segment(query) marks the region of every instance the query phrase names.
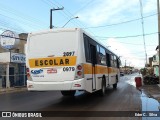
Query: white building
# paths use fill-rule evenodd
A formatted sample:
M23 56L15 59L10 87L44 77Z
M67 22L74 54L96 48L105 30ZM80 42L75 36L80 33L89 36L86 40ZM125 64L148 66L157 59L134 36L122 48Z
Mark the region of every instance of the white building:
M20 40L19 43L15 49L8 50L4 49L0 44L0 88L2 87L6 87L7 82L6 80L8 76L9 80L9 87L24 86L26 85L26 78L25 63L24 46L25 45L28 34L24 33L20 34L18 34ZM9 75L7 75L7 65L9 65ZM3 37L2 34L1 37ZM4 44L6 44L5 41Z
M159 76L159 46L157 46L156 49L157 53L153 56L153 60L152 65L154 69L154 74L157 76Z

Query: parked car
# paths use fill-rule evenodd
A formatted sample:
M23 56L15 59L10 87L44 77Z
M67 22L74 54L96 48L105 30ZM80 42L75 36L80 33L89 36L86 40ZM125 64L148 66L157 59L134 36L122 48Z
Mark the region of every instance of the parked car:
M120 76L124 76L124 72L120 72Z

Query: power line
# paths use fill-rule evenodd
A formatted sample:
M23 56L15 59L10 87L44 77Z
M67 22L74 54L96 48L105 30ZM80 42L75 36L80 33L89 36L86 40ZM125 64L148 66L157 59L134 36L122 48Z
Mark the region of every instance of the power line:
M45 0L43 0L41 1L47 5L52 6Z
M69 17L67 19L73 18L72 17L76 17L68 10L66 8L63 11L61 11L65 16ZM76 19L76 24L82 28L81 26L86 27L87 26L81 23L78 19ZM60 3L55 0L54 2L55 2L62 7L64 6L59 3ZM92 34L95 34L89 30L91 34L92 33ZM74 24L75 22L74 20L72 22ZM52 1L53 2L53 1Z
M85 4L85 5L80 8L79 7L79 11L78 9L74 14L76 14L84 8L86 7L94 1L92 0L90 0L90 1Z
M144 58L140 57L135 56L137 57L132 56L134 57L127 57L123 56L126 60L126 58L129 59L135 59L144 60Z
M144 51L137 51L139 52L129 53L132 54L140 54L146 52ZM147 52L153 52L155 50L151 49L153 50L147 50Z
M47 5L48 5L52 7L52 6L48 1L44 0L41 1L46 4Z
M1 30L5 30L7 29L1 28L0 27Z
M31 25L32 27L39 24L36 23L39 22L40 22L44 24L47 24L40 21L40 20L36 18L31 17L27 15L24 15L24 13L22 13L18 11L17 11L14 9L7 6L7 7L1 5L1 10L8 13L7 14L9 13L10 14L16 15L15 16L20 18L21 20L22 18L21 22L22 20L28 22L28 24L31 23L33 24ZM43 27L41 26L39 25L39 27ZM15 19L15 18L14 17L14 19Z
M49 0L42 0L42 2L51 7L53 7L53 5L57 7L59 6L55 4L53 4L55 3Z
M57 5L52 2L47 0L48 1L45 0L43 0L41 1L50 7L53 7L54 4L57 8L59 8L58 5ZM66 14L65 16L62 10L62 13L60 10L60 14L61 14L67 19L71 18L67 16L66 18ZM64 7L62 5L59 6ZM53 5L52 6L52 4L53 4ZM55 28L55 25L54 26Z
M146 56L143 55L136 55L136 57L142 58L146 59L144 57ZM153 57L155 55L153 54L149 54L148 57Z
M144 45L142 44L138 44L132 43L120 42L119 43L132 45ZM156 45L145 45L148 46L158 46Z
M122 22L111 24L104 25L100 26L90 27L86 27L82 29L86 29L93 28L91 29L96 28L106 27L119 25L131 22L137 21L142 19L142 17L141 18L134 19ZM157 13L153 14L152 14L144 17L143 15L143 18L145 18L151 17L157 15Z
M48 3L44 0L41 1L43 2L51 7L52 7L52 3L54 5L58 7L59 6L54 3L55 2L57 3L62 7L64 6L55 1L53 2L53 1L46 0L51 3L51 4ZM70 19L71 18L64 10L66 10L65 8L63 11L60 11L60 15L61 13L66 19ZM74 22L73 20L72 22ZM60 21L60 23L61 23L61 22Z
M14 18L6 16L7 15L0 14L0 16L4 16L3 17L11 19L15 21L15 22L19 21L18 22L24 25L29 26L33 28L37 28L34 26L40 27L41 25L36 24L32 25L25 21L24 21Z
M61 11L66 15L68 15L66 16L70 18L69 19L73 17L74 17L74 13L73 15L69 10L68 11L65 7L64 11ZM80 21L78 19L75 21L79 22L75 24L79 24L77 25L85 27L87 26L85 25ZM58 2L56 0L53 2L55 2L61 6L63 7L63 5L62 5ZM92 33L91 30L90 32ZM73 20L72 22L74 22ZM66 11L66 12L65 13L65 11ZM81 28L82 28L83 27L81 27Z
M63 13L63 16L68 19L71 19L72 17L75 17L70 11L65 8L63 11L60 11L60 13ZM79 26L80 28L86 27L86 25L84 25L82 22L77 19L76 19L76 21L75 20L71 21L75 26ZM52 4L53 4L55 5L58 6L58 5L62 7L65 7L55 0L55 1L52 1ZM91 30L87 30L94 35L94 33ZM90 4L91 1L86 4ZM50 4L47 5L51 6ZM41 1L44 2L44 0ZM53 3L53 2L55 2ZM57 3L55 4L55 3ZM57 5L57 4L59 4ZM51 2L51 1L50 1ZM45 3L46 4L46 3ZM86 6L87 6L87 5ZM84 7L85 7L85 6ZM61 23L61 22L60 23Z
M95 37L103 39L112 38L126 38L135 37L139 37L143 36L143 34L138 34L140 35L136 35L126 36L109 36L111 37L107 36L109 37L105 36L107 37L103 36L93 36ZM146 36L156 34L159 32L152 32L154 33L150 33L144 34L144 36Z
M140 6L141 19L142 27L143 38L144 46L145 53L146 59L146 65L147 63L147 55L146 48L145 37L144 33L145 35L144 25L143 12L143 7L142 2L143 1L139 0Z
M57 2L56 1L53 2L53 1L50 0L46 0L57 7L60 5L61 7L65 7L61 5L59 3L58 4L56 4ZM56 3L55 2L56 2Z
M52 1L48 0L47 0L48 2L56 6L57 7L59 6L57 5Z
M24 30L19 29L14 26L10 25L8 25L8 23L0 21L0 26L4 28L1 29L5 30L9 30L8 29L18 32L22 32Z
M64 11L65 9L62 11L60 11L60 15L61 13L66 19L70 19L70 15L69 17L67 14L66 15ZM53 2L51 3L51 0L50 2L51 4L47 4L51 7L52 7L52 4L54 5L56 5L58 8L58 5L55 4ZM60 6L63 7L61 4ZM44 1L46 0L42 0ZM60 21L60 23L61 23L61 22Z
M9 19L14 20L15 23L19 22L18 23L21 23L23 25L29 26L32 27L32 28L36 26L39 26L40 27L40 25L37 25L32 23L28 23L27 21L21 21L24 20L24 19L21 18L23 20L17 19L12 17L12 18L5 15L0 14L0 16L6 17L5 18L9 18ZM32 25L31 25L32 24Z

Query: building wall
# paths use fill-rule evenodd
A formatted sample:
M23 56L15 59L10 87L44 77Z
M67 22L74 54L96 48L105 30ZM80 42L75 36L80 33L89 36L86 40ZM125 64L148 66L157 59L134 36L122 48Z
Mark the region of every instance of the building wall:
M15 63L11 63L9 64L10 68L10 77L9 75L10 81L10 85L11 87L25 85L26 81L25 83L26 76L25 78L25 64ZM24 54L24 46L26 43L27 38L28 34L24 33L20 33L22 34L19 34L20 41L18 47L16 49L12 50L11 51L11 52L16 53L20 53ZM6 82L6 63L0 63L0 88L3 87L7 86L6 85L5 80ZM0 53L7 52L9 52L9 50L7 50L3 49L0 45ZM1 55L0 57L2 57Z
M152 66L153 57L150 57L149 60L149 67L153 67Z
M154 74L157 76L159 76L159 50L157 49L156 48L157 52L153 57L153 60L152 65L154 69Z
M154 66L154 74L157 76L159 76L159 67L158 66Z
M24 46L26 42L28 34L24 33L20 33L22 34L19 34L20 41L18 47L16 49L12 50L11 51L11 52L20 53L24 53ZM10 50L7 50L3 49L0 45L0 52L7 52ZM24 41L24 39L25 39L25 40Z

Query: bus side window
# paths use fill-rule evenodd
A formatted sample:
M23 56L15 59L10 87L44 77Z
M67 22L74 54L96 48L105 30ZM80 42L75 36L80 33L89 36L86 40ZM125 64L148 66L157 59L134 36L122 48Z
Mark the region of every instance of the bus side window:
M117 58L114 54L114 67L118 68L117 67Z
M117 58L117 68L120 68L121 62L120 58Z
M100 60L99 53L100 50L98 49L100 49L98 44L97 46L97 63L100 64Z
M110 54L106 53L106 57L107 61L105 62L107 62L107 66L110 67L111 67L111 63Z
M118 58L116 58L117 68L119 68L119 62Z
M111 67L115 67L116 66L115 61L115 56L111 54L110 53L110 57Z
M89 41L89 37L87 35L83 34L84 40L85 53L86 59L87 62L91 62L90 51Z
M106 53L104 48L102 47L100 47L99 56L99 64L106 65Z

